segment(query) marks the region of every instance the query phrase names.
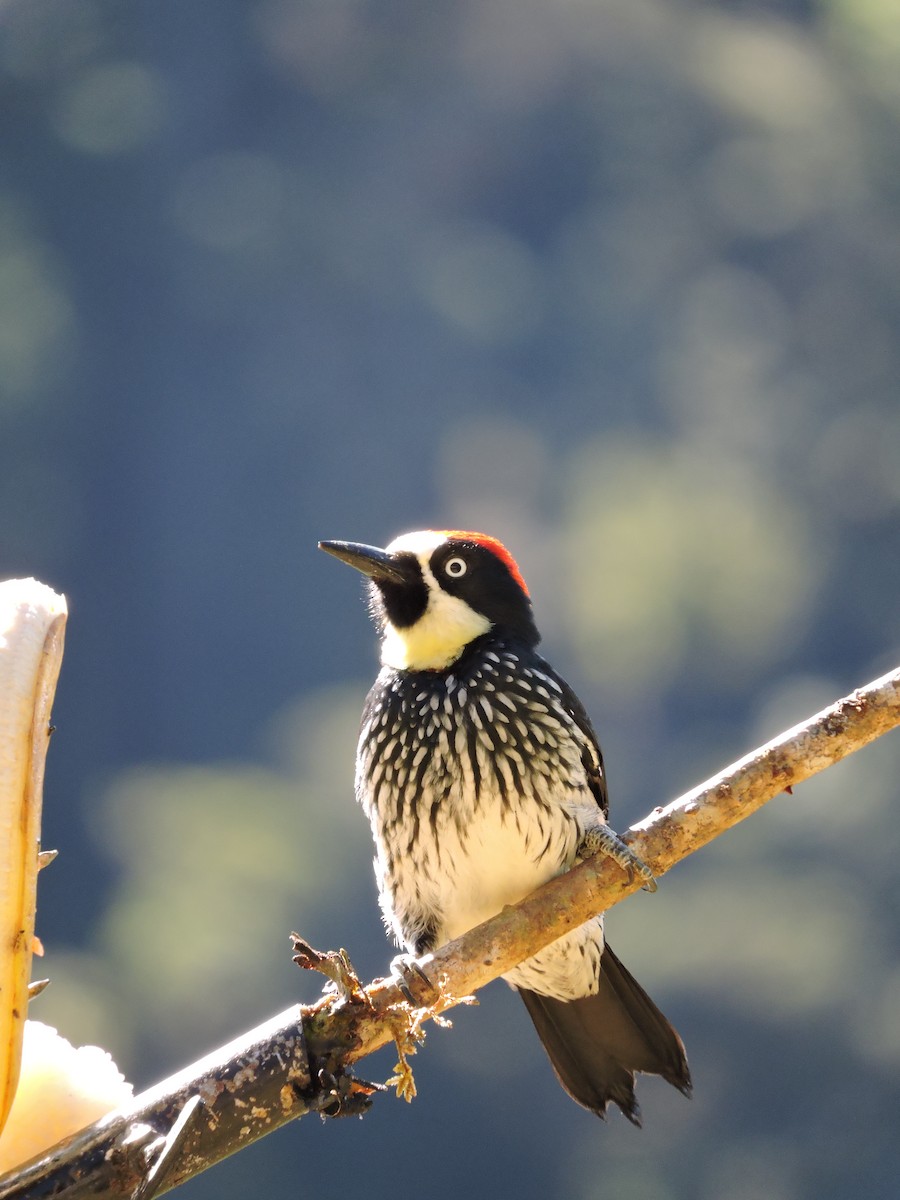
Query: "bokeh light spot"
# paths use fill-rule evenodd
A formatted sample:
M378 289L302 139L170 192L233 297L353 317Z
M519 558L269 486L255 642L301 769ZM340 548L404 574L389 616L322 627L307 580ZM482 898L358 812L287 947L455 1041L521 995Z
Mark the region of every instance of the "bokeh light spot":
M129 62L118 62L90 68L64 90L58 102L55 121L57 130L62 139L74 149L97 155L112 155L137 149L158 132L164 120L166 105L165 87L159 73L141 64Z

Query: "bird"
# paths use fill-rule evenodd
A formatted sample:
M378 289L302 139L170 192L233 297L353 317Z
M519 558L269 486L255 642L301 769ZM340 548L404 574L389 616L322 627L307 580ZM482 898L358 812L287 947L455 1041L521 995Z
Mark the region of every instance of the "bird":
M319 547L367 577L369 609L381 636L381 669L364 703L356 759L356 795L370 822L375 846L375 868L384 923L411 960L425 956L518 900L600 848L628 870L637 869L653 888L651 873L609 827L606 773L598 740L584 707L568 684L535 650L540 640L528 587L512 554L495 537L467 530L427 530L402 534L383 548L349 541L319 541ZM634 1087L636 1072L657 1074L688 1096L692 1081L681 1037L605 942L602 914L554 942L503 976L521 997L563 1089L579 1104L604 1119L611 1102L636 1126L642 1122Z

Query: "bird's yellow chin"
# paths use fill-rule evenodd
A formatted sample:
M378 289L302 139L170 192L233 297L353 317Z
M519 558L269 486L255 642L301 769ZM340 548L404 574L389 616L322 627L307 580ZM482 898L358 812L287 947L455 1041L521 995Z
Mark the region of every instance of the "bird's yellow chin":
M381 660L384 665L399 670L441 670L451 665L471 641L490 630L491 622L457 597L442 592L431 596L425 614L412 626L403 628L387 625L382 643Z

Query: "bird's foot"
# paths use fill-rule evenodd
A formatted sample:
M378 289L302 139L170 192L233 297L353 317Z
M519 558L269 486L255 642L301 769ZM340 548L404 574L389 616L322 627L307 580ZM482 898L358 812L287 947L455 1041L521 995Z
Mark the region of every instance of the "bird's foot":
M396 956L391 963L391 975L388 982L397 987L407 1003L392 1003L382 1015L391 1031L399 1055L394 1074L387 1082L387 1086L394 1086L399 1097L411 1101L417 1092L409 1060L425 1037L424 1022L431 1020L440 1027L449 1028L452 1023L441 1011L452 1004L476 1004L475 996L455 996L448 990L446 974L438 974L436 981L429 977L424 968L433 966L434 960L430 953L418 958L411 954L404 953Z
M658 885L652 871L608 825L599 823L585 831L578 848L579 857L585 858L601 853L615 861L632 881L636 876L642 880L642 889L650 893L657 891Z
M425 1039L424 1023L429 1019L443 1027L450 1027L451 1023L439 1010L453 1000L445 990L446 977L441 976L436 984L427 976L420 963L413 955L401 954L391 961L392 973L390 980L404 995L407 1004L392 1004L384 1015L396 1045L398 1057L393 1076L386 1081L386 1086L395 1086L398 1097L410 1101L416 1096L416 1086L409 1059ZM413 986L419 994L419 999L412 991ZM475 1001L467 997L462 1002ZM432 961L429 955L424 961Z
M409 1004L414 1007L424 1007L431 1008L440 998L440 988L433 983L422 967L420 960L410 954L403 953L396 956L391 962L391 982L397 986ZM413 991L413 985L422 994L421 999L417 999Z

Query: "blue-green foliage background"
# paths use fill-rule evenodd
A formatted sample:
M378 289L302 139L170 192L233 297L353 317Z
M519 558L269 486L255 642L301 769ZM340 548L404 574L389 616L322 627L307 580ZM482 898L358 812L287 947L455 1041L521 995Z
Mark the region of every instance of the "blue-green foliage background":
M377 919L367 828L351 796L356 720L377 659L356 576L314 550L319 536L378 541L424 526L486 528L510 544L531 584L548 654L587 701L608 754L616 826L621 827L900 658L900 154L900 16L890 0L703 3L699 0L463 0L386 4L356 0L4 0L0 19L0 575L34 574L68 593L71 615L46 797L45 841L62 855L41 880L39 922L53 985L33 1011L76 1040L100 1040L141 1087L316 989L287 962L291 927L323 946L346 945L364 977L383 972L391 953ZM301 1122L185 1187L185 1197L458 1195L597 1200L893 1199L900 1170L899 741L893 736L783 799L611 916L611 941L683 1031L695 1075L694 1101L645 1079L643 1133L614 1114L605 1128L560 1093L515 997L499 984L427 1041L413 1107L384 1097L364 1122ZM387 1054L365 1069L384 1079L394 1060Z

